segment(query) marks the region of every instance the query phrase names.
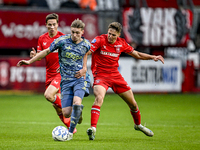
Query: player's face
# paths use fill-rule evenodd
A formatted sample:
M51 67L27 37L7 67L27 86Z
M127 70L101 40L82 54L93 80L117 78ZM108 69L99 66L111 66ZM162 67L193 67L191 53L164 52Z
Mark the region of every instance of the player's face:
M117 40L117 36L118 38L120 35L120 33L118 33L115 29L109 28L108 31L108 42L112 44L116 42L115 41Z
M81 42L82 40L82 38L81 38L84 32L85 31L80 28L77 28L71 27L71 37L73 42L77 44Z
M58 24L56 20L57 19L49 19L46 24L46 26L48 30L49 36L52 37L56 35L57 33Z

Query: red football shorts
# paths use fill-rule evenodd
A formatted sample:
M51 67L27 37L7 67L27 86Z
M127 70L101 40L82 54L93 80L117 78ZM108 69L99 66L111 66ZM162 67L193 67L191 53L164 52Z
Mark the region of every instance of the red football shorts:
M103 86L107 91L109 87L112 88L113 91L117 94L119 94L127 91L131 89L130 87L124 79L120 73L114 74L107 74L106 78L105 75L106 74L99 75L101 74L95 75L94 76L94 81L93 86L98 85L100 85Z
M45 86L47 90L47 88L50 84L51 85L55 87L57 89L59 89L58 93L61 93L60 88L61 76L60 75L53 78L50 78L47 80Z

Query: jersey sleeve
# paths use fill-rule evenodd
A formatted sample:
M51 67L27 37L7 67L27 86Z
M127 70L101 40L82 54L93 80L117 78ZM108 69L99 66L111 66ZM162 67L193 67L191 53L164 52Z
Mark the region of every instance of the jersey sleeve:
M49 48L51 52L52 52L58 49L62 46L62 38L60 37L56 39L55 39L51 44Z
M85 41L87 49L86 53L90 50L91 46L91 44L86 38Z
M41 37L39 37L37 45L37 52L43 51L42 50L42 41Z
M135 49L131 46L123 39L123 43L124 51L122 52L128 53L132 53L134 50Z
M100 44L101 40L99 36L96 37L92 40L91 45L90 51L93 52L95 52L100 46Z

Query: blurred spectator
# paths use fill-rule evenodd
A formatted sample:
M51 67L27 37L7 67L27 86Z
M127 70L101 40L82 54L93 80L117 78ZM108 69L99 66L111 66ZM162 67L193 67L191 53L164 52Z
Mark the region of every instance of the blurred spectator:
M96 0L80 0L79 4L81 8L86 9L88 8L94 11L95 10L97 9L97 4Z
M200 21L198 24L196 37L195 38L195 44L197 48L200 48Z
M0 0L0 6L4 4L3 1L4 0Z
M97 0L98 8L98 10L119 10L119 0L106 0L108 1L104 0Z
M119 0L120 6L125 7L132 7L136 8L143 7L148 7L147 2L147 0Z
M44 7L48 8L48 6L46 0L29 0L29 6L36 7Z
M28 0L0 0L0 4L4 3L2 4L6 5L19 6L24 6L28 5Z
M177 4L180 10L181 9L190 9L192 12L194 9L194 5L192 0L177 0Z
M48 6L50 10L58 10L60 8L61 2L64 0L46 0Z
M67 0L69 1L62 2L60 7L74 8L80 8L80 6L73 0Z

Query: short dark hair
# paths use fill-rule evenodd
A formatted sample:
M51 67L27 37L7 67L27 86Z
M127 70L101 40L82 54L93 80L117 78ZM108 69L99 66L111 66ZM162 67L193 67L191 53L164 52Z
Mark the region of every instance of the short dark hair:
M122 25L118 22L113 22L109 24L108 29L113 28L111 29L115 29L118 33L121 33L122 29Z
M81 28L83 30L85 26L85 23L82 22L82 20L76 19L72 22L71 27L77 28Z
M56 19L56 20L58 24L59 18L59 16L55 13L53 13L46 16L46 24L48 20L52 19Z

